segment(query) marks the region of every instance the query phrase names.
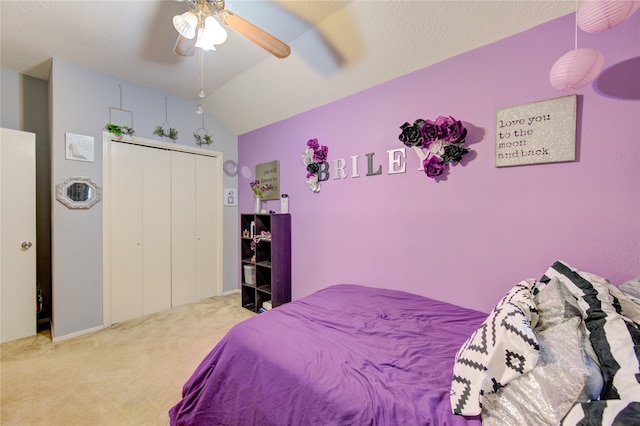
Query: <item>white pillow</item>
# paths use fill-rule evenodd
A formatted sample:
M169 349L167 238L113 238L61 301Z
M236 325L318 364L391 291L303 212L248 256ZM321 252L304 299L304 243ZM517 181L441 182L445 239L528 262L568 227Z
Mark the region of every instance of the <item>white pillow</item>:
M473 416L481 413L483 395L496 391L515 378L533 369L539 357L539 345L532 329L537 322L538 317L532 293L535 280L525 280L516 285L502 298L483 323L456 353L450 397L452 411L456 414Z

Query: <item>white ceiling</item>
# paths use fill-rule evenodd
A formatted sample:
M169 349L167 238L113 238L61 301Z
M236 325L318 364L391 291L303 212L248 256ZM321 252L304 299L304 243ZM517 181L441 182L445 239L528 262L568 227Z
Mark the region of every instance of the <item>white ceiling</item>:
M227 0L227 8L289 44L293 51L288 58L278 59L229 29L229 39L214 51L204 53L204 106L238 135L346 96L575 11L576 1L515 0L497 1L478 0L456 1L362 0L344 1L322 0ZM199 89L198 56L184 58L172 53L177 34L172 25L172 17L189 9L187 4L179 1L140 0L136 1L0 1L0 67L42 79L48 79L50 58L57 57L120 78L196 101Z

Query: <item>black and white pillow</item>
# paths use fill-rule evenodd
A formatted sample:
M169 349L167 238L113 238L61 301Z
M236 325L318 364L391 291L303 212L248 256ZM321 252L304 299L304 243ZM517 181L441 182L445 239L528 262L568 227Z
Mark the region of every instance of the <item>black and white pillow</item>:
M640 418L640 401L620 400L599 400L576 404L562 420L561 425L611 425L618 426L637 425Z
M567 321L575 317L580 317L581 313L573 296L557 279L553 278L547 283L537 282L534 288L534 300L539 316L539 320L533 332L540 332L549 328Z
M640 299L628 294L621 286L617 287L607 282L607 287L610 294L619 302L621 315L634 322L635 324L640 326Z
M533 330L538 318L532 292L536 280L525 280L516 285L502 298L483 323L469 338L456 354L450 397L452 410L455 414L472 416L480 414L482 407L482 398L485 393L495 392L510 381L534 368L539 357L539 346Z
M535 368L526 374L516 378L495 393L483 395L482 426L496 426L513 425L524 426L557 425L571 408L576 401L585 401L589 399L584 393L591 370L584 363L582 348L582 337L579 325L581 320L577 315L564 321L556 323L536 332L540 348L540 355Z
M557 278L576 298L589 334L589 339L600 362L604 380L604 384L599 401L593 401L577 404L567 413L562 423L566 425L579 424L626 424L625 419L640 419L640 355L635 348L640 347L640 326L624 315L619 298L614 296L610 290L610 285L607 280L594 274L577 270L559 260L548 269L541 281L548 281L552 278Z
M636 300L640 301L640 277L636 278L628 281L622 284L618 287L624 294Z

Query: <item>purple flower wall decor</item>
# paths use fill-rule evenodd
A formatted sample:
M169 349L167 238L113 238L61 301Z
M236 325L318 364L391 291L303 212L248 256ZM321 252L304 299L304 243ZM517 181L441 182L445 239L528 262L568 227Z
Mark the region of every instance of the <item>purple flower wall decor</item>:
M317 139L314 138L307 141L307 145L302 155L303 163L306 167L307 175L306 173L307 184L314 193L320 192L321 188L320 181L327 180L320 177L322 164L327 165L328 146L320 145Z
M399 139L406 147L420 149L427 154L423 161L424 172L429 178L437 179L445 174L449 168L449 164L458 164L470 150L464 147L466 141L467 131L462 122L452 117L438 116L435 121L420 119L415 120L413 124L407 122L400 126L401 132Z

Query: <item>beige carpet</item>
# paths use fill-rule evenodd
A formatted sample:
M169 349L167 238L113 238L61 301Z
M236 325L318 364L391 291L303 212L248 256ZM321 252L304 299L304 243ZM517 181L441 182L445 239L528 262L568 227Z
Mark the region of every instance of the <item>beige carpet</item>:
M4 426L17 425L168 425L168 409L180 400L182 386L204 357L221 337L235 324L254 315L240 306L240 293L213 298L121 323L88 335L52 343L47 331L36 336L2 344L0 369L1 387L0 424Z

